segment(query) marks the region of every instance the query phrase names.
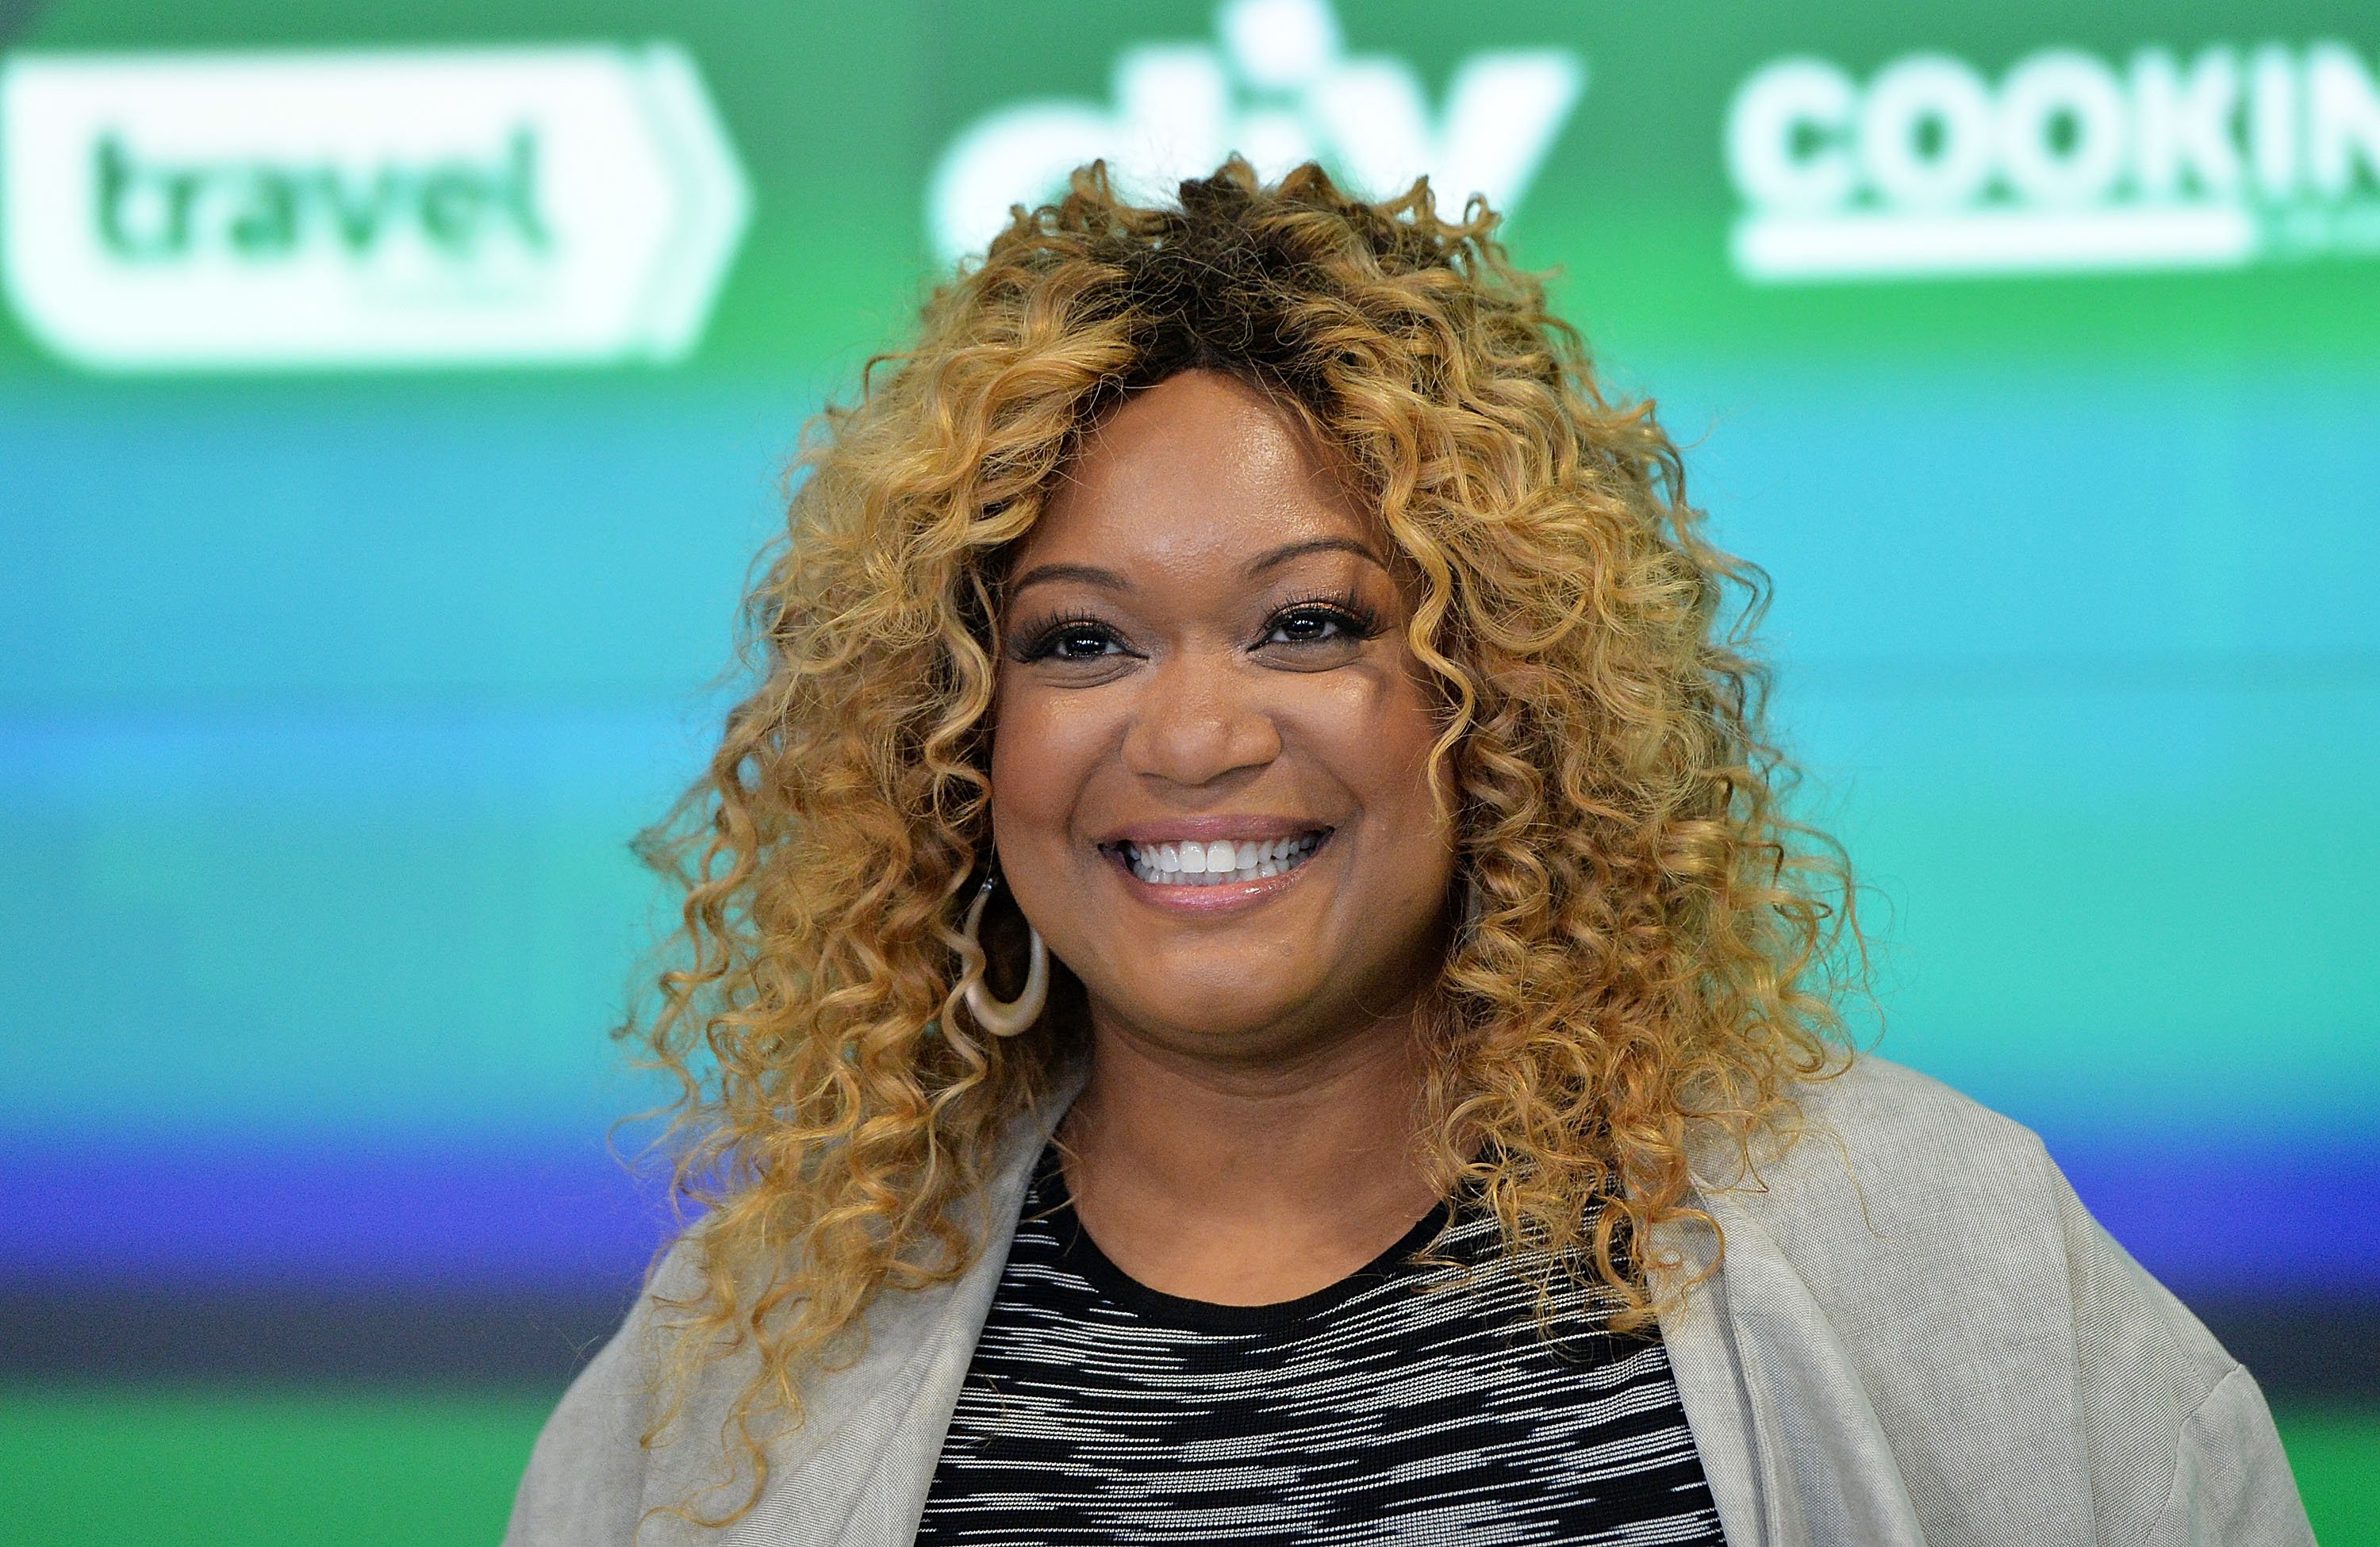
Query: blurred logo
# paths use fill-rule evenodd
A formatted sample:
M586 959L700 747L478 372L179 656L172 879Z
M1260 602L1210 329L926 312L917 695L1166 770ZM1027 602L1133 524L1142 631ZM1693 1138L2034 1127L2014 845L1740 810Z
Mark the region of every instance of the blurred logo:
M1755 72L1735 93L1724 137L1730 174L1747 208L1733 229L1732 254L1738 272L1755 281L1785 282L1903 276L2240 267L2257 260L2380 251L2380 84L2353 47L2322 41L2304 47L2210 45L2186 59L2164 48L2143 49L2120 68L2088 52L2055 48L2022 59L1995 82L1958 57L1925 53L1894 60L1864 82L1822 58L1780 58Z
M674 44L140 55L16 55L0 64L0 266L26 329L64 358L94 369L346 368L674 360L695 345L749 215L747 183L690 58Z
M1153 43L1128 48L1113 63L1113 106L1062 100L1026 101L998 109L965 128L946 148L929 181L926 219L936 251L945 262L981 248L1008 223L1012 205L1034 206L1062 192L1068 172L1095 158L1107 158L1121 185L1141 197L1169 196L1179 179L1209 173L1235 150L1270 177L1311 158L1375 197L1398 192L1427 174L1443 205L1482 193L1502 213L1517 206L1586 85L1586 63L1572 52L1556 49L1483 52L1465 57L1453 73L1442 111L1432 112L1417 71L1402 58L1345 55L1336 18L1326 0L1230 0L1218 11L1219 43Z

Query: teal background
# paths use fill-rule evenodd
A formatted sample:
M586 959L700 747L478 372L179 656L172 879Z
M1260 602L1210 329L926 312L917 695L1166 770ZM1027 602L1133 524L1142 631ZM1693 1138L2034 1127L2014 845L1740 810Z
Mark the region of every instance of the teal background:
M962 123L1019 96L1107 98L1109 60L1127 42L1211 37L1207 5L833 6L136 4L57 0L19 18L15 47L66 50L675 38L696 56L754 185L753 223L699 349L675 368L98 379L54 363L0 318L0 1272L19 1281L577 1286L630 1282L665 1224L604 1154L607 1127L650 1098L607 1043L655 914L625 842L694 774L716 728L735 603L752 554L775 529L798 426L905 328L930 279L919 205L931 158ZM2347 4L1342 6L1350 47L1412 58L1437 91L1468 51L1559 43L1589 58L1592 84L1510 227L1621 391L1655 396L1721 541L1771 571L1777 724L1811 774L1803 810L1844 836L1869 888L1882 1048L2039 1128L2117 1235L2188 1296L2380 1299L2380 1213L2367 1202L2380 1100L2380 260L2322 260L2236 272L1753 288L1731 274L1718 132L1730 92L1761 61L1812 51L1860 72L1920 47L1953 51L1992 74L2033 49L2342 38L2380 57L2380 20Z

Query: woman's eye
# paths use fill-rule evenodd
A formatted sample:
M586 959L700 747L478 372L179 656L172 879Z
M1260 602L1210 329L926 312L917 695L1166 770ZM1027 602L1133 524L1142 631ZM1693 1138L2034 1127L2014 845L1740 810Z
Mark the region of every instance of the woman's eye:
M1121 652L1122 645L1111 631L1097 625L1067 625L1046 634L1033 653L1034 657L1067 661L1086 661Z
M1274 619L1264 642L1273 644L1302 644L1337 641L1358 637L1360 630L1356 621L1333 609L1318 607L1301 607L1283 613Z

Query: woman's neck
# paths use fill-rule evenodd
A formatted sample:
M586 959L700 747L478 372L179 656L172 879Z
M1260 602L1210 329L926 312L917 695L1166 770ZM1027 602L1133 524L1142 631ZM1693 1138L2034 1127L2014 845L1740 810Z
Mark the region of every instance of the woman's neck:
M1091 1078L1060 1133L1068 1183L1081 1224L1108 1257L1135 1280L1163 1293L1225 1305L1266 1304L1294 1298L1336 1283L1391 1246L1438 1201L1414 1143L1423 1067L1413 1016L1407 1013L1281 1058L1220 1065L1181 1054L1095 1018Z

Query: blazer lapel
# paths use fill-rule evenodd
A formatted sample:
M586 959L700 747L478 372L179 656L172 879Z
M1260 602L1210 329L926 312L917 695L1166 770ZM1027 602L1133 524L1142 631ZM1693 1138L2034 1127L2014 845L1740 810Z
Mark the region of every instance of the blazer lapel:
M1767 1231L1721 1189L1705 1188L1696 1201L1718 1224L1726 1242L1721 1272L1679 1297L1662 1320L1664 1340L1727 1540L1735 1547L1817 1547L1853 1541L1873 1547L1925 1547L1923 1528L1874 1407L1826 1314ZM1656 1245L1679 1256L1673 1284L1708 1265L1715 1243L1708 1226L1670 1226L1656 1234Z

